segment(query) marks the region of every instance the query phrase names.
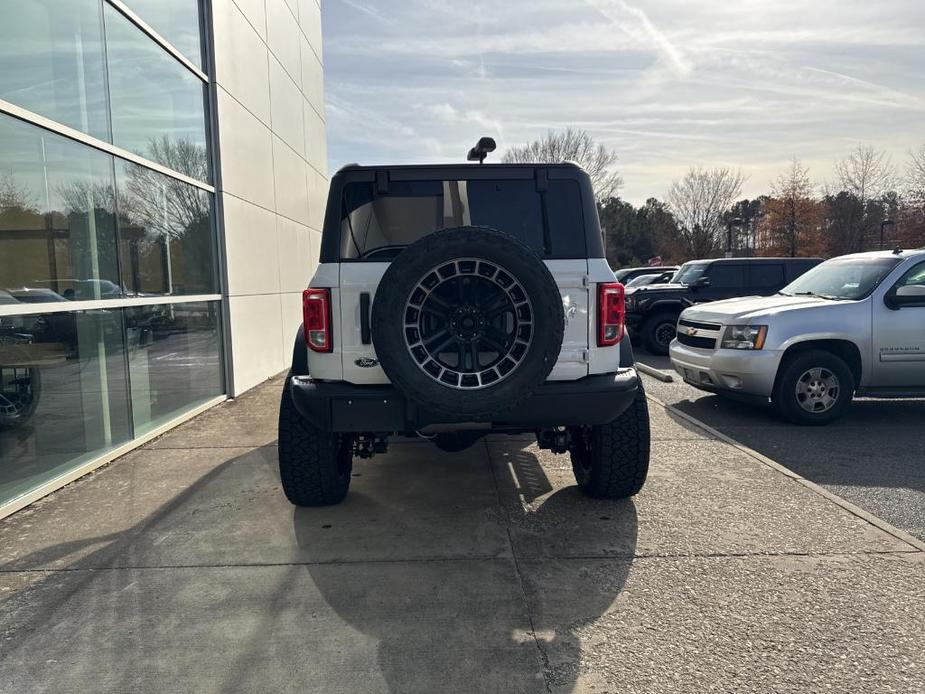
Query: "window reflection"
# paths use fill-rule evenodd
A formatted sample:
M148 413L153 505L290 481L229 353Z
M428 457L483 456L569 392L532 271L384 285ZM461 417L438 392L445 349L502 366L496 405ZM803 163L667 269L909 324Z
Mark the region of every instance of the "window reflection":
M3 39L0 43L0 98L106 141L110 140L109 121L106 105L100 5L98 0L4 0L0 5L0 25L3 31Z
M187 58L199 67L202 68L201 27L200 9L198 0L128 0L124 3L136 14L169 42Z
M69 299L115 298L123 294L118 282L111 161L109 156L7 116L0 118L0 289L5 289L7 302L10 297L24 303L44 303Z
M211 208L212 196L199 188L141 166L117 159L116 188L113 184L112 157L7 116L0 117L0 290L0 304L113 299L157 295L216 294ZM172 156L192 163L197 156L187 146L162 140L159 145ZM117 251L116 225L120 231Z
M192 407L203 403L223 393L219 320L220 304L215 301L126 308L126 322L132 402L136 435L145 433Z
M202 81L112 7L106 6L104 11L112 120L113 144L194 178L208 182L211 178L208 164L205 110L205 86Z
M0 501L10 500L73 467L131 439L121 310L96 311L0 317Z
M135 295L216 294L217 288L213 259L214 255L211 216L211 196L203 190L141 166L125 163L117 171L116 183L119 198L120 249L124 286Z

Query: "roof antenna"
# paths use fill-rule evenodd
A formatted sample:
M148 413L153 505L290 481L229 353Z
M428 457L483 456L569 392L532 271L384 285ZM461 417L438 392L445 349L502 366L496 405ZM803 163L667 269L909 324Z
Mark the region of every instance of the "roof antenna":
M488 154L496 150L496 143L494 139L489 137L481 137L475 147L470 150L467 157L467 161L477 161L482 165Z

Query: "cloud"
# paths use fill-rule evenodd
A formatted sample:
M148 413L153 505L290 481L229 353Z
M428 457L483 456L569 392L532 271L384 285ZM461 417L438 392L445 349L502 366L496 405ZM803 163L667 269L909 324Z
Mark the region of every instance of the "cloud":
M676 46L673 42L653 24L645 12L640 8L631 6L622 0L588 0L586 1L611 22L612 26L631 36L639 42L648 41L657 49L659 53L678 75L685 76L691 73L693 69L693 65L681 49Z
M671 0L508 0L503 2L443 0L329 0L323 4L330 163L333 168L347 161L460 161L479 135L497 136L501 150L564 127L581 127L618 152L626 197L636 202L664 192L672 179L693 164L742 166L758 193L796 153L822 179L853 144L861 140L891 152L898 162L925 138L920 125L925 115L925 46L918 35L925 24L925 4L914 0L883 0L878 4L796 0L684 3Z

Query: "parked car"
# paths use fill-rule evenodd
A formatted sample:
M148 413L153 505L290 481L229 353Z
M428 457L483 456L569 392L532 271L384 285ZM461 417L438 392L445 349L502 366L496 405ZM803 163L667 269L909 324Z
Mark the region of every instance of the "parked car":
M335 504L347 495L353 458L382 453L393 436L424 437L443 450L461 451L488 433L535 434L540 447L569 456L578 487L591 497L621 498L638 493L646 478L649 459L649 421L646 400L623 325L623 290L605 260L590 177L576 165L346 166L332 178L321 244L320 263L303 298L304 312L280 406L278 453L282 486L290 502L302 506Z
M48 288L24 287L21 288L7 290L9 294L20 303L46 303L67 302L66 298Z
M817 258L735 258L691 261L683 265L670 283L630 289L626 293L627 326L651 354L666 355L670 344L675 335L678 317L683 310L695 304L742 296L771 295L822 261Z
M657 284L662 284L669 283L677 272L676 270L671 270L660 273L639 275L625 283L626 289Z
M680 316L678 338L671 344L671 362L685 381L701 389L757 403L773 405L782 417L799 424L826 424L843 413L855 395L874 397L925 397L925 250L857 254L839 257L817 266L772 297L734 299L686 309Z
M667 272L675 272L680 268L677 266L648 266L646 267L636 267L622 268L614 271L615 276L617 281L625 285L632 280L640 276L657 274L661 274Z

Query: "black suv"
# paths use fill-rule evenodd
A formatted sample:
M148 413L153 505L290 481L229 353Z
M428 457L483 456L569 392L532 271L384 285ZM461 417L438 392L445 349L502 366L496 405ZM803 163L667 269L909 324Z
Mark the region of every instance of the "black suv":
M695 304L743 296L772 295L823 260L817 258L728 258L722 259L689 261L682 266L672 283L647 286L626 290L626 325L651 354L667 355L670 342L675 338L678 315L686 308Z

